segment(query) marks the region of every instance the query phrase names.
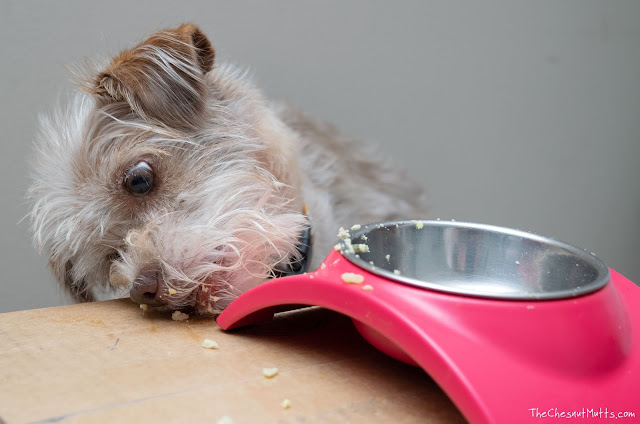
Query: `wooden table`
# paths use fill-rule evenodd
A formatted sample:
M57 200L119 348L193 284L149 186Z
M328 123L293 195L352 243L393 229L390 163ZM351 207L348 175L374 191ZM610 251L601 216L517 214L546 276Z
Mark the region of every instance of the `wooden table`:
M462 416L436 384L422 371L389 358L368 345L359 335L345 316L317 308L279 314L273 322L231 332L222 332L212 319L192 319L180 322L171 320L169 314L145 312L128 299L0 314L0 423L147 422L216 422L225 415L240 423L464 423ZM262 376L264 367L277 367L279 372L273 379ZM205 338L219 343L219 349L211 350L200 346ZM283 399L290 399L290 409L282 408Z

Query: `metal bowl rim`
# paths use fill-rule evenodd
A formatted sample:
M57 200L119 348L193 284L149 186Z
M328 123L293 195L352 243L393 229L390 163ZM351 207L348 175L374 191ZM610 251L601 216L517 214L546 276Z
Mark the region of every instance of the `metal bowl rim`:
M524 238L565 250L591 265L598 273L597 277L588 284L571 289L550 291L541 293L500 293L477 291L472 292L441 284L420 280L402 275L398 275L369 263L359 257L355 253L349 252L344 240L340 240L339 244L344 257L356 266L393 282L399 283L430 290L476 298L487 298L499 300L516 300L529 301L573 298L586 295L599 290L608 284L610 280L610 272L605 263L594 254L572 244L534 233L517 229L487 224L449 220L439 220L417 219L415 220L404 220L384 221L361 225L357 230L350 230L351 240L357 239L375 229L381 229L387 227L398 227L408 225L414 225L419 222L425 226L481 230L494 233Z

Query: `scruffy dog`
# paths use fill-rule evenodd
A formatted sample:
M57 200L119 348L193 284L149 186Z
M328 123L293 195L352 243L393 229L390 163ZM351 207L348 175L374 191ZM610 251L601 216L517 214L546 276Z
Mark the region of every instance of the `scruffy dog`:
M47 252L52 273L77 301L93 301L99 293L129 290L132 300L170 310L191 310L201 314L217 313L243 292L305 260L313 270L333 247L338 226L400 218L425 218L423 193L381 157L328 125L306 117L293 108L265 100L244 74L231 65L214 63L214 48L196 25L186 24L156 33L137 46L118 55L104 70L87 70L79 91L67 107L42 119L33 162L33 181L29 194L34 238L39 249ZM310 258L303 258L309 239L313 242ZM310 226L312 236L303 237Z

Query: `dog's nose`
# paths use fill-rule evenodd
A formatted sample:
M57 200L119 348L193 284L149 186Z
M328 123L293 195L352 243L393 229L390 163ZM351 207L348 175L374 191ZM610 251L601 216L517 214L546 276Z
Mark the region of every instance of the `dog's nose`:
M130 298L134 301L141 304L146 304L150 306L161 306L166 304L158 295L159 284L158 281L158 273L155 271L148 271L140 274L135 280L130 291Z

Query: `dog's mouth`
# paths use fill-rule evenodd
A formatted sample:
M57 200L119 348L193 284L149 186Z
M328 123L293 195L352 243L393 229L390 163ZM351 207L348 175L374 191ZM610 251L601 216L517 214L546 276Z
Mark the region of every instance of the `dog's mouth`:
M160 311L178 311L193 313L202 316L214 316L220 314L229 302L224 300L218 293L218 289L217 285L204 282L193 288L172 288L167 285L153 272L149 272L138 277L134 283L130 291L130 297L133 301L142 305L146 305Z
M137 277L132 281L120 268L120 258L113 255L109 275L109 281L112 288L123 287L129 289L129 297L135 302L158 311L177 311L194 313L200 316L214 316L219 314L241 293L232 271L221 266L223 269L197 280L182 279L173 279L162 271L160 267L151 265L137 272Z
M217 315L221 313L224 306L218 303L222 300L220 296L216 296L216 292L213 284L201 284L196 290L194 306L196 313L200 315Z

